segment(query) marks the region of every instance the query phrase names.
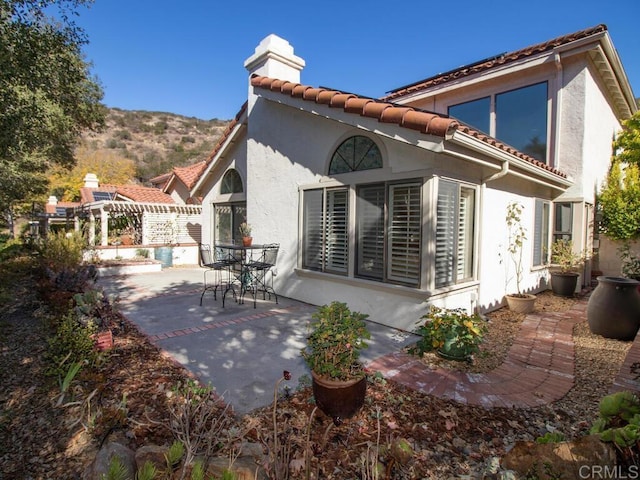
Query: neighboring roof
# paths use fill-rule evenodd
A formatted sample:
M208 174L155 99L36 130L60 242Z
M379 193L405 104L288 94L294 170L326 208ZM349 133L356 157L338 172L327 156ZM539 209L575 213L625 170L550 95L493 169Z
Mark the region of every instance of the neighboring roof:
M188 189L191 189L196 182L200 175L206 167L207 163L205 161L201 161L197 163L189 166L183 167L175 167L173 170L173 175L178 179L184 183ZM172 182L167 182L166 185L167 186Z
M173 172L168 172L170 173L165 173L150 179L149 182L150 183L156 187L162 189L166 184L172 176Z
M394 123L402 127L445 138L451 138L456 131L464 133L534 165L561 177L566 178L566 174L549 166L542 162L500 141L454 119L444 115L373 99L322 88L315 88L277 79L259 76L253 76L250 81L252 86L300 99L343 109L345 113L357 114L362 116L376 119L384 123Z
M154 187L145 187L139 186L127 185L125 186L117 186L116 193L116 201L120 197L133 202L150 203L176 203L171 196Z
M455 80L485 71L500 65L505 65L520 60L524 58L551 50L565 44L607 31L607 26L602 24L597 26L566 35L541 43L530 46L513 52L501 54L491 58L460 67L456 69L430 77L408 85L391 90L382 98L385 102L408 94Z
M78 202L66 202L60 201L55 204L48 204L50 203L45 204L45 213L52 215L61 215L66 217L66 208L72 208L77 207L81 204Z
M106 185L101 185L97 188L87 187L80 187L81 204L104 200L104 198L100 198L100 196L97 198L93 195L102 192L110 194L111 198L115 194L116 190L116 185L104 184Z

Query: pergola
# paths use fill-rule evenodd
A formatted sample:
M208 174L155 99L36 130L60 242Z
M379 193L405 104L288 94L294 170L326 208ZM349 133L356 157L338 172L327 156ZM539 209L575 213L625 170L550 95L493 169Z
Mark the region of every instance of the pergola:
M139 217L141 228L140 236L142 245L166 245L186 243L198 243L201 238L200 228L201 224L201 206L163 203L146 203L109 200L89 203L73 209L74 230L81 231L81 220L88 221L88 240L90 245L98 245L107 246L109 242L109 218L119 215ZM96 242L96 227L98 223L100 239Z

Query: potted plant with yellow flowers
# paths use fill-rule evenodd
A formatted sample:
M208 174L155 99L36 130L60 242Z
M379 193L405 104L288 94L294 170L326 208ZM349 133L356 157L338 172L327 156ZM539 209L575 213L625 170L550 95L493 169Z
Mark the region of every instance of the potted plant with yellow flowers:
M360 351L368 346L365 341L371 338L365 321L367 315L357 312L352 312L345 303L335 301L328 305L321 306L312 316L311 331L307 339L307 345L300 353L311 371L313 391L316 403L321 410L337 422L342 418L348 418L354 415L363 405L366 393L366 377L363 365L359 359Z

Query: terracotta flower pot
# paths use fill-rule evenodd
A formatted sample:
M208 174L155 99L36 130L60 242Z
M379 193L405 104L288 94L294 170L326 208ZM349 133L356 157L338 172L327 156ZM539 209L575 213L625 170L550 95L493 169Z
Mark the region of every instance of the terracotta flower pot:
M248 237L243 237L242 240L243 246L247 247L252 245L252 237L250 237L246 236Z
M519 295L516 294L512 295L507 295L505 296L509 309L517 313L530 313L534 311L535 305L536 296L531 294L523 294Z
M357 413L364 403L366 392L366 377L346 381L332 380L319 376L312 372L312 387L315 400L318 407L327 415L333 418L335 422L339 422L339 419L349 418Z

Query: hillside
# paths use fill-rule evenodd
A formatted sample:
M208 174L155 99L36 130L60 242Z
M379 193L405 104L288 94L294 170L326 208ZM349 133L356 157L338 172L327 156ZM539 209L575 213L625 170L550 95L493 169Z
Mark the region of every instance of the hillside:
M136 167L136 178L145 185L150 178L169 172L175 166L186 166L207 158L229 122L217 119L205 120L164 112L132 111L110 108L106 116L106 126L101 132L85 134L84 143L89 150L110 150L119 155L134 160Z

